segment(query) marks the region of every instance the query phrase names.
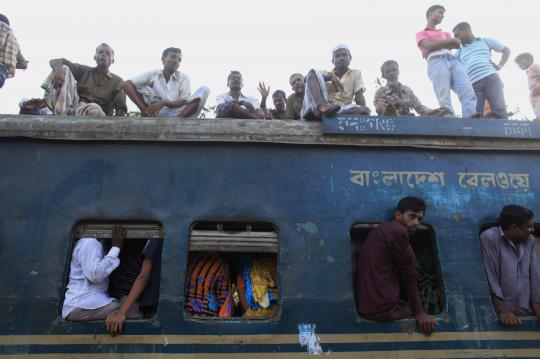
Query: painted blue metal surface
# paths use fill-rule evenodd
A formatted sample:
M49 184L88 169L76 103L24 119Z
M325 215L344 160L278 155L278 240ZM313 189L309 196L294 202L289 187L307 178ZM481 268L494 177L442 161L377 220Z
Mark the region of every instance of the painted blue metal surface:
M446 137L479 137L533 139L540 139L540 123L529 121L513 121L493 119L455 119L432 117L414 117L366 116L355 116L337 115L323 118L323 133L337 135L341 134L352 135L400 135Z
M156 317L149 321L127 322L124 335L218 335L297 334L297 323L315 323L319 334L403 333L409 321L381 324L359 319L355 310L352 280L350 229L354 223L383 221L390 218L397 201L406 194L424 197L429 206L424 220L435 229L447 301L445 311L439 318L439 333L473 333L509 331L499 326L491 304L479 246L478 232L482 224L494 222L502 206L509 203L521 204L539 213L540 175L537 152L451 151L404 148L384 148L268 144L65 141L49 141L25 139L1 139L0 147L0 337L10 335L90 335L105 333L103 322L72 323L61 320L59 313L73 227L80 220L157 220L165 227L160 302ZM282 312L278 322L198 322L186 319L183 310L183 293L189 229L195 221L267 221L277 227L280 243L279 259ZM60 353L141 352L152 353L305 352L299 344L187 344L161 345L139 344L66 345L64 344L0 345L0 354L21 353ZM393 341L373 343L325 343L322 350L343 351L515 348L540 348L537 340L447 340L443 341ZM537 332L539 322L528 318L518 329L524 332ZM337 122L325 121L326 130L335 134Z

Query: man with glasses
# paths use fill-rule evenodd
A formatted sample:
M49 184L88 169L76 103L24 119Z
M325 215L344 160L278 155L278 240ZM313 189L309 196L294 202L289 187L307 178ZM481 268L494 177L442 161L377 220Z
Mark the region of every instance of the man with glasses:
M540 261L535 251L534 224L533 226L534 215L532 211L526 208L514 204L503 207L499 217L499 226L493 227L481 233L481 244L492 301L499 320L503 326L514 326L521 323L519 316L535 316L540 318Z

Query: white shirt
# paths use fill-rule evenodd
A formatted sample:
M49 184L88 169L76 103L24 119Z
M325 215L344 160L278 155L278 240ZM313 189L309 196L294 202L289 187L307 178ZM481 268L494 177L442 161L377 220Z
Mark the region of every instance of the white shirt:
M152 87L156 95L165 100L172 101L182 100L187 101L191 96L190 81L187 75L178 71L172 74L168 82L165 79L163 75L163 70L152 70L134 77L130 81L136 86L147 86Z
M255 110L260 109L260 105L258 101L253 97L247 96L243 96L245 95L241 94L238 100L237 100L230 95L230 92L222 94L221 94L217 96L216 101L216 105L224 104L227 103L231 102L244 101L251 104L254 108Z
M91 309L95 309L109 304L113 299L107 295L109 276L113 270L119 266L120 262L118 256L121 250L117 247L112 247L106 256L103 256L103 248L100 242L95 238L80 238L73 251L70 268L69 280L62 310L62 317L65 318L74 308Z

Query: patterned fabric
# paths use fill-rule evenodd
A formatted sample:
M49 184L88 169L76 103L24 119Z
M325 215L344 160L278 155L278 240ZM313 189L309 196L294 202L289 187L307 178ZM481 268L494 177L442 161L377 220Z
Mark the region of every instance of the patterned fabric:
M186 297L185 304L186 309L192 314L205 316L230 318L232 311L232 299L230 278L228 265L218 254L212 253L198 253L190 262L186 273L185 288L185 293Z
M245 288L245 293L247 305L247 310L244 316L252 317L261 316L267 316L272 305L277 303L279 295L277 284L273 279L272 272L276 272L275 259L271 258L266 258L263 260L254 260L248 257L242 257L237 268L237 288Z
M0 65L3 65L9 68L15 68L17 61L17 55L19 52L19 45L17 40L14 35L12 29L6 24L0 21Z
M497 71L491 62L491 50L498 52L502 52L505 47L506 46L494 39L488 38L475 38L471 43L465 44L457 51L456 55L458 59L462 64L466 71L468 76L473 84L478 81L491 75L497 73Z
M387 85L380 88L376 91L374 98L374 104L377 110L381 106L384 108L394 102L401 100L409 101L411 103L412 107L419 115L424 116L431 110L422 104L411 89L407 86L397 83L397 86L391 86ZM410 110L410 108L396 107L399 116L415 116ZM379 113L379 115L383 115L385 113Z
M56 89L52 86L53 73L50 73L44 82L41 87L45 90L45 99L49 108L57 115L75 115L75 111L79 103L79 97L77 91L77 82L72 73L67 65L63 65L63 69L65 78L62 88Z

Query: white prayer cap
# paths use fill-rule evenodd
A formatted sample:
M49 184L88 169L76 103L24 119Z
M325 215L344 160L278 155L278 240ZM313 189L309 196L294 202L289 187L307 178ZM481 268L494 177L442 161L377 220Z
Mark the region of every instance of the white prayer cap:
M339 50L343 49L347 50L350 54L350 49L347 45L343 44L338 44L340 45L335 46L332 51L332 55Z

